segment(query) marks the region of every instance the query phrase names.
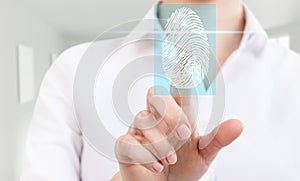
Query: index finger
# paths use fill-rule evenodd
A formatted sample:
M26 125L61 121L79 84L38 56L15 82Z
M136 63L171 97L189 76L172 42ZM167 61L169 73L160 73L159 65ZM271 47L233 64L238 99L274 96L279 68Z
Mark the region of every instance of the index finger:
M160 91L164 91L162 95L155 95L154 90L159 87L152 87L148 92L147 97L147 103L148 111L152 113L155 117L157 119L167 124L168 127L171 132L176 131L179 139L185 139L190 136L191 128L188 118L185 114L181 107L177 104L173 97L167 93L166 94L166 89L162 87L160 87L159 86ZM166 134L168 134L167 131Z
M192 128L195 128L192 126L195 126L197 115L197 108L198 110L197 102L198 98L195 96L193 95L197 95L195 91L197 90L193 89L179 89L173 86L170 86L170 93L173 97L177 104L181 107L183 111L186 115Z

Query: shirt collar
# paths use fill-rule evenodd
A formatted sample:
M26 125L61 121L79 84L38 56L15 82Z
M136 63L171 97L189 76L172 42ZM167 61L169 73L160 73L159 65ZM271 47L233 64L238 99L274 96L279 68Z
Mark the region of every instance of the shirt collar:
M245 3L243 4L244 8L246 21L245 29L244 31L253 33L254 34L260 34L266 36L267 36L266 32L265 31L252 12Z
M246 23L244 29L243 33L243 37L241 41L239 49L243 48L247 43L250 38L254 36L262 36L267 38L267 34L252 12L244 2L243 4L244 10Z

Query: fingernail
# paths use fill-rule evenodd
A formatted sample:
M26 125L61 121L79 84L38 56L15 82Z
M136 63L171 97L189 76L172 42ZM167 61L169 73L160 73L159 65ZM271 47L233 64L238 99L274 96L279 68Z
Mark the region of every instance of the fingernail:
M177 133L180 139L185 139L190 137L191 133L190 129L184 124L183 124L177 128Z
M175 153L171 152L170 152L167 157L168 158L166 158L169 164L175 164L177 160L177 157Z
M153 166L153 169L157 172L162 172L163 168L164 168L163 165L162 165L158 162L154 162L152 168Z

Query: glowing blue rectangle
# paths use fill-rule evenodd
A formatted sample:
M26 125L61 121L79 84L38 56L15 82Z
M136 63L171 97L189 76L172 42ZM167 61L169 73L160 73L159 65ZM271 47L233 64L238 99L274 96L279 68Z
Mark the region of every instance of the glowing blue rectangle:
M154 52L155 56L154 61L154 72L155 74L154 79L154 83L155 87L160 86L164 87L169 89L171 84L167 76L162 64L162 44L164 39L165 33L170 33L165 31L164 27L166 26L168 17L171 17L172 13L182 8L188 8L196 13L199 17L203 23L204 31L206 34L209 46L209 54L207 54L209 58L208 65L207 73L204 79L195 87L195 91L185 91L189 94L194 95L207 95L207 96L216 94L216 82L214 81L216 77L216 32L216 13L216 4L159 4L154 6L154 13L156 18L154 20L154 32L155 30L154 39ZM167 94L164 92L160 92L161 89L155 89L155 94ZM194 71L192 68L191 71ZM196 73L192 72L190 73Z

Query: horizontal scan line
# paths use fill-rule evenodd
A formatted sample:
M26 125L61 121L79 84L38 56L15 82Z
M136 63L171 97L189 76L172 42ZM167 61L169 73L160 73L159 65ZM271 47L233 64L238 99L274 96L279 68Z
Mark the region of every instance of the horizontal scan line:
M105 32L105 34L159 34L174 33L178 34L179 33L188 33L188 32L164 31L107 31L109 32ZM252 31L227 31L229 30L218 31L204 30L206 31L201 31L201 33L212 34L252 34L256 32ZM196 32L191 32L192 35L192 33L194 34Z

